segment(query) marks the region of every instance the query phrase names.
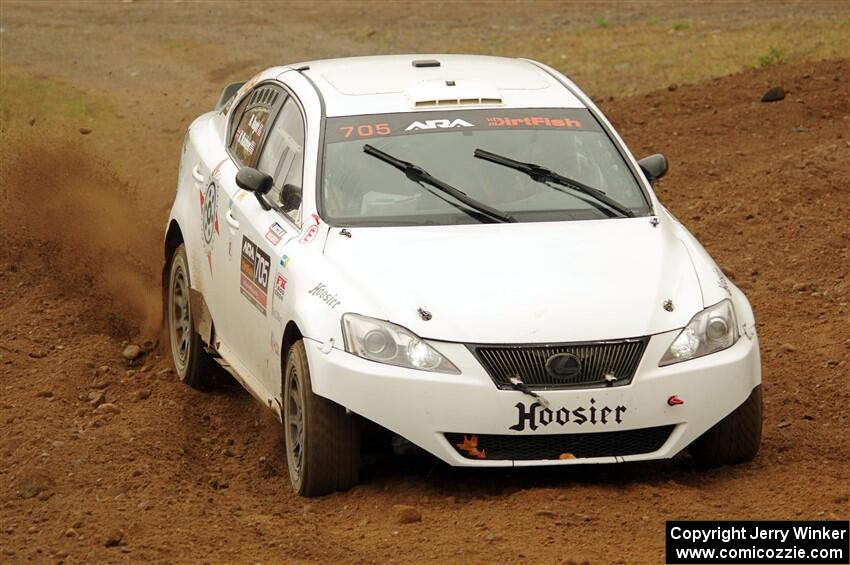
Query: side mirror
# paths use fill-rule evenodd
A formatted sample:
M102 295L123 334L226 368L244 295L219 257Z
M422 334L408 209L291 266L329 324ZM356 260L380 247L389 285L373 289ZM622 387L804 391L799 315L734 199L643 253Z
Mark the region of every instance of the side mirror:
M291 184L285 184L282 190L280 198L282 208L285 213L294 210L296 210L300 207L302 199L302 187Z
M260 195L264 195L270 191L273 185L273 180L271 176L256 169L251 167L241 167L237 173L235 180L238 187L244 190Z
M666 158L661 154L654 154L639 160L638 164L645 175L650 182L657 180L664 176L668 170L668 164Z

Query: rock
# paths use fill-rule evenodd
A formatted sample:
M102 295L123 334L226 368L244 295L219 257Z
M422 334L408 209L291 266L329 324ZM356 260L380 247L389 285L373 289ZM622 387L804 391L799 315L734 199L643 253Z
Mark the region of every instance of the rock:
M99 415L110 414L117 414L121 412L120 408L116 405L111 403L103 403L97 407L94 411L94 413Z
M234 451L233 451L228 447L221 451L223 455L227 457L235 457L236 455Z
M29 124L30 126L34 126L36 122L36 118L35 117L31 117L29 120Z
M52 398L54 394L52 390L44 390L36 393L35 397L48 398Z
M119 530L115 530L106 536L104 543L104 547L113 547L119 545L123 541L124 535L123 531Z
M130 399L134 402L138 402L146 399L150 397L151 393L151 389L143 389L133 392Z
M228 488L229 484L225 481L221 481L215 478L209 481L209 486L215 490L220 490Z
M68 528L63 534L67 537L78 537L78 532L72 527L73 528Z
M780 429L782 429L791 426L791 422L789 421L783 421L779 423L777 427Z
M776 86L777 87L772 87L765 92L761 98L761 102L771 102L780 101L784 99L786 95L785 91L782 87Z
M489 542L500 541L504 538L499 534L492 533L488 533L485 537L485 540Z
M314 506L310 504L305 504L302 509L303 513L307 514L312 513L316 513L316 510Z
M781 346L781 351L788 353L793 352L794 352L798 349L794 345L789 343L786 343Z
M43 351L33 351L29 353L30 358L38 359L46 357L47 354Z
M393 507L396 514L397 521L401 524L408 524L422 521L421 513L414 507L406 505L396 505Z
M172 373L173 372L171 368L166 368L156 372L157 376L166 376Z
M97 376L101 376L105 375L109 373L111 369L109 365L103 365L98 368L95 373Z
M541 517L555 518L558 516L556 512L551 511L547 510L541 510L536 512L535 511L535 515Z
M103 404L105 401L105 393L101 391L90 391L87 396L89 404L90 403L96 408Z
M792 291L797 292L803 292L809 289L809 285L806 283L795 283L792 288Z
M51 477L42 471L35 471L24 474L19 480L17 493L19 497L26 499L35 497L42 493L50 490L55 487L55 483Z
M130 344L125 347L121 355L128 361L133 361L139 357L142 353L141 347L134 344Z
M83 135L87 135L93 132L91 128L84 127L80 127L82 128L79 128L79 133Z

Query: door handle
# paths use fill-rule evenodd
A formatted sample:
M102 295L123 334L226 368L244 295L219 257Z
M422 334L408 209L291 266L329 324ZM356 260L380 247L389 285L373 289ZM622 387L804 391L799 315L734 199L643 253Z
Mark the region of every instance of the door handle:
M225 217L227 223L232 229L237 230L239 229L239 222L233 217L231 209L226 212Z
M200 170L198 165L195 165L192 170L192 175L195 181L199 183L203 183L204 181L204 177Z

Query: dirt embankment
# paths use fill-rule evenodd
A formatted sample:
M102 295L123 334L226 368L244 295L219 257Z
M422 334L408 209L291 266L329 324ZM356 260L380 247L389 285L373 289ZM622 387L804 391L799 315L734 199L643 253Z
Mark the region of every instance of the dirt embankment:
M850 64L847 60L774 67L632 98L604 101L603 106L637 155L665 152L672 170L657 188L667 207L688 226L750 298L757 314L764 364L766 415L763 450L752 464L704 472L695 470L687 457L660 463L548 470L468 471L451 469L429 458L377 458L364 467L363 483L351 491L305 502L290 493L280 437L263 410L237 388L225 387L203 395L180 385L156 351L129 362L121 357L124 340L149 333L157 315L158 233L138 227L138 215L159 208L126 193L106 158L80 154L72 144L59 143L31 149L21 144L16 159L3 159L3 189L12 214L0 226L0 375L3 385L0 414L0 555L4 561L331 562L539 562L652 563L662 560L664 520L679 518L846 518L848 514L848 282ZM422 514L422 522L399 524L393 506L411 504ZM760 94L772 85L783 85L788 95L781 102L759 103Z

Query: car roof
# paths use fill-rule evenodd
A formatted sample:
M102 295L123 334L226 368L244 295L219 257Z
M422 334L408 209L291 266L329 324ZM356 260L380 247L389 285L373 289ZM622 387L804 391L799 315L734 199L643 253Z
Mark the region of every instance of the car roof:
M312 61L289 66L299 70L311 80L324 98L326 116L392 113L432 110L483 108L548 108L552 107L583 108L582 102L555 77L542 66L530 60L476 55L418 54L357 57Z

